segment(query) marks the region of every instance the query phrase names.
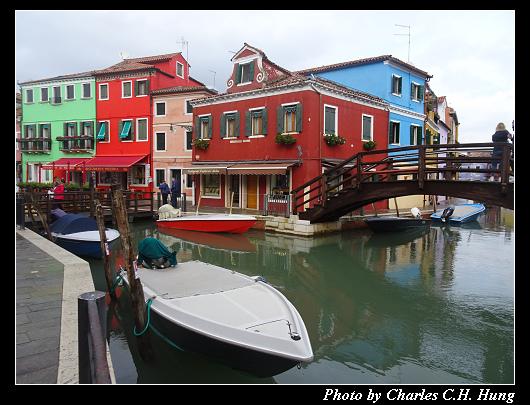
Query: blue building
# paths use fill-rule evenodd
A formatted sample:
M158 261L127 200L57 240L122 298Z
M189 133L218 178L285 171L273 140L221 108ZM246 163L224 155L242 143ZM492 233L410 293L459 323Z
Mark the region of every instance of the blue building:
M355 90L362 91L381 98L388 103L390 108L388 132L388 148L423 144L424 134L424 123L425 119L424 108L425 82L432 78L428 73L389 55L379 56L298 71L297 73L307 76L315 75L339 83ZM386 148L386 146L380 145L379 148Z

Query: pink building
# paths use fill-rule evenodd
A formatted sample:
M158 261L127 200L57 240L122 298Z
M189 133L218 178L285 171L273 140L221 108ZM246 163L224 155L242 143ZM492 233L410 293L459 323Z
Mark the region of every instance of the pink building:
M193 109L189 102L191 100L217 94L215 90L208 89L203 85L194 85L190 82L190 86L179 86L161 89L152 91L153 103L153 157L152 161L153 169L154 191L158 192L161 181L166 180L167 184L171 187L172 178L176 178L181 183L181 193L186 193L187 199L191 201L193 197L192 176L183 174L182 168L191 164L192 158L193 124Z

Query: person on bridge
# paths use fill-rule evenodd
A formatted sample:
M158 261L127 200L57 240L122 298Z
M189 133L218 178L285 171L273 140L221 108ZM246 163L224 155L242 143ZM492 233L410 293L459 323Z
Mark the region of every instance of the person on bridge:
M492 142L504 142L502 143L508 142L508 139L513 140L512 135L508 131L503 123L499 123L496 128L496 132L492 136ZM502 156L503 150L503 146L494 146L493 151L492 157L498 157ZM492 161L492 169L502 168L502 162L500 159ZM494 181L498 180L499 173L494 173L492 172L489 180Z

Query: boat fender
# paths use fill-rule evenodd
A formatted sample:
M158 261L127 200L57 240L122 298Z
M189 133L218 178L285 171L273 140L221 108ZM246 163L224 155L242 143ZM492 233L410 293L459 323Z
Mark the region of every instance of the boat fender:
M255 282L256 282L260 281L265 283L268 284L265 278L261 276L257 276L255 277L254 278Z
M443 222L447 222L449 218L453 213L455 209L455 205L451 205L445 209L441 215L441 221Z

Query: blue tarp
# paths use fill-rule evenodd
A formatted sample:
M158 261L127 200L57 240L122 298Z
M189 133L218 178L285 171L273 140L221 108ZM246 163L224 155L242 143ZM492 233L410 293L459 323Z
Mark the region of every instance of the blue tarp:
M146 238L139 243L139 251L137 263L140 266L144 261L148 267L152 267L152 260L161 258L165 258L169 261L171 265L177 265L176 251L170 253L168 249L158 240L154 238Z
M78 232L91 231L98 230L98 226L95 220L85 216L76 214L66 214L58 219L50 225L50 231L59 234L65 235Z

